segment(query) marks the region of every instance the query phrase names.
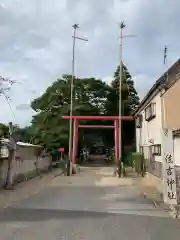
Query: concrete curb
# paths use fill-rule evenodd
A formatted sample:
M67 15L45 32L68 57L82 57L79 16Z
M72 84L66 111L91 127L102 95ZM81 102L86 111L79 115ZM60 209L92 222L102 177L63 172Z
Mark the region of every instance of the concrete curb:
M179 219L180 221L180 206L168 205L167 204L163 202L159 202L154 199L151 198L153 197L147 196L149 195L145 192L143 192L144 199L145 198L146 198L152 201L155 208L161 207L162 208L168 212L171 217L172 215L172 218L177 219Z
M169 210L169 213L173 218L178 219L180 220L180 206L179 205L175 206L174 205L170 205L168 206Z
M158 206L157 202L153 199L149 198L147 193L143 192L144 199L145 198L151 200L154 206L154 208L157 208Z

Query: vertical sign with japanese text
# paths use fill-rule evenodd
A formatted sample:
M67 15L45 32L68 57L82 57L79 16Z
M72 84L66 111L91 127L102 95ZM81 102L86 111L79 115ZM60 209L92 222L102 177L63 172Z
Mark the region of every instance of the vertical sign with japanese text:
M162 137L162 148L163 156L162 154L163 160L163 171L164 197L164 201L169 204L175 205L177 204L176 187L176 183L175 166L174 161L173 142L172 131L168 129L169 130L163 130Z

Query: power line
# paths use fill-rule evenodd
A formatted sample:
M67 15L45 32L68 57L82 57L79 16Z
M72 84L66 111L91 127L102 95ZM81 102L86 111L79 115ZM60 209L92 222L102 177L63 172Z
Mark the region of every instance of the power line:
M7 87L5 88L6 87L2 87L0 88L0 92L3 96L4 95L6 101L10 109L12 115L15 121L15 123L19 125L17 119L17 118L15 114L12 106L10 102L10 98L6 95L5 91L8 90L6 91L10 90L10 86L13 86L12 85L15 83L17 83L21 84L26 91L33 93L35 92L35 90L31 90L26 88L22 82L18 82L18 81L2 77L1 75L0 78L0 85L4 84L3 83L3 82L5 83L9 83L7 84L11 85Z
M10 89L10 88L15 82L16 84L16 80L12 80L7 78L5 78L1 76L0 77L0 86L1 86L0 90L0 94L4 95L6 102L7 102L10 109L12 115L17 125L18 123L18 122L12 107L10 101L9 102L9 98L6 94L5 91L11 90ZM9 84L6 88L5 86L4 88L3 83Z
M18 122L12 107L10 101L9 102L9 97L6 95L4 91L3 90L3 94L7 102L13 117L17 125L18 123Z

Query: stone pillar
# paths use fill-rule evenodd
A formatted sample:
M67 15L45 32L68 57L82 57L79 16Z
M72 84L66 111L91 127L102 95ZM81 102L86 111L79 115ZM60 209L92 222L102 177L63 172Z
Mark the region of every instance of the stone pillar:
M175 165L174 158L174 154L173 139L172 130L167 129L163 129L162 132L162 178L163 178L162 182L163 188L163 192L164 202L171 205L176 205L177 203L176 183Z

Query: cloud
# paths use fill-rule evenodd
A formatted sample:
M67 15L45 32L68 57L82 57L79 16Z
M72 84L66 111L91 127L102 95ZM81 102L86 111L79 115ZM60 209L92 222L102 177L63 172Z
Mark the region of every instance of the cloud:
M88 44L77 39L75 53L75 74L79 76L91 76L104 79L108 83L113 75L119 61L119 30L118 23L124 19L127 26L124 31L124 35L135 34L135 38L125 38L123 44L123 59L135 81L135 86L142 97L150 87L165 70L163 63L163 49L165 44L168 45L168 67L179 58L180 48L179 16L180 2L177 0L159 0L155 1L141 0L61 0L0 0L0 75L17 80L23 84L16 84L9 93L11 101L16 117L21 125L25 125L29 123L33 112L28 107L31 100L36 97L42 92L58 77L65 73L71 73L72 47L72 24L79 23L81 27L77 32L78 36L88 38ZM0 96L1 109L3 109L0 113L0 121L4 122L13 121L13 116L5 100Z
M101 80L109 85L111 85L112 79L113 81L113 76L107 76L105 77Z

